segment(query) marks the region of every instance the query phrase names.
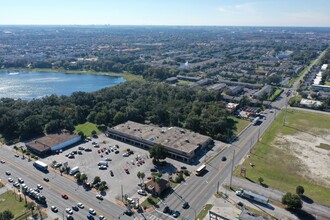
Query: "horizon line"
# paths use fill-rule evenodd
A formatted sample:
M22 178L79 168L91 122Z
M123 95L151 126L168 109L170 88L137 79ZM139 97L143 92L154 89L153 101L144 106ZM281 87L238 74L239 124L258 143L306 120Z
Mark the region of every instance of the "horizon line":
M305 25L307 26L301 25L191 25L179 24L175 25L171 24L0 24L0 26L134 26L141 27L145 26L150 27L160 27L158 26L165 27L279 27L306 28L330 28L330 24L329 26L311 26Z

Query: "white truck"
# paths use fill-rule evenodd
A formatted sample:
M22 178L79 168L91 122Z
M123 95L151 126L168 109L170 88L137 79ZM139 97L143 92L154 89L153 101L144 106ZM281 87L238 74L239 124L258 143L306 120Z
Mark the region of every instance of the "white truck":
M258 125L259 121L260 121L260 117L256 117L256 119L255 117L252 123L254 126Z
M77 166L73 168L69 171L70 176L71 175L73 175L79 172L79 167Z
M253 192L242 189L239 190L234 193L238 196L248 199L256 201L260 203L267 204L268 204L269 200L268 198L260 195Z

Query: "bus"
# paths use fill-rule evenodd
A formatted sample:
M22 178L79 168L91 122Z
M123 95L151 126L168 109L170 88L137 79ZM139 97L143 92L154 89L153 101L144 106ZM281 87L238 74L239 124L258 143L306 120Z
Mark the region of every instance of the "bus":
M200 175L202 173L204 173L202 172L206 169L206 165L204 164L202 165L197 169L195 173L196 175Z
M48 169L48 165L41 161L38 160L33 163L33 164L36 168L40 170L45 171Z

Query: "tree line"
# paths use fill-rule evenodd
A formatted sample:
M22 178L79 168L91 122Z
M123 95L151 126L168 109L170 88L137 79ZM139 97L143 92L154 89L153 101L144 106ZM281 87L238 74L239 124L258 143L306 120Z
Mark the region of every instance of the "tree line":
M88 121L103 127L111 127L130 120L140 123L151 123L162 126L176 126L186 128L211 137L218 140L227 141L232 137L235 129L235 123L231 120L227 118L227 114L225 110L225 104L220 93L203 89L190 89L182 87L175 87L162 83L139 81L134 82L126 82L113 87L105 88L94 93L76 92L69 96L61 96L53 95L31 101L17 100L6 98L0 99L0 133L5 142L9 143L25 140L46 133L54 133L58 132L62 129L73 131L75 125Z

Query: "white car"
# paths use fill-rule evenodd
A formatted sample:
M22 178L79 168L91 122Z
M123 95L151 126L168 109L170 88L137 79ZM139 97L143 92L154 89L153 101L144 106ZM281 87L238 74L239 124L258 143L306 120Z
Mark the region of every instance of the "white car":
M99 218L99 220L106 220L106 218L104 216L100 215Z
M103 200L103 196L99 194L95 196L97 197L96 198L100 200Z
M65 209L68 214L73 214L73 212L71 208L67 208Z
M84 205L81 203L77 203L77 206L82 209L84 208Z
M39 184L37 184L37 188L41 190L43 189L43 186Z
M13 179L9 177L8 180L8 182L12 183L13 181Z
M24 183L24 180L22 178L18 178L18 182L20 183Z
M146 196L148 194L143 190L139 190L136 192L140 195Z
M95 215L96 215L96 213L94 209L90 208L89 211L90 214Z

